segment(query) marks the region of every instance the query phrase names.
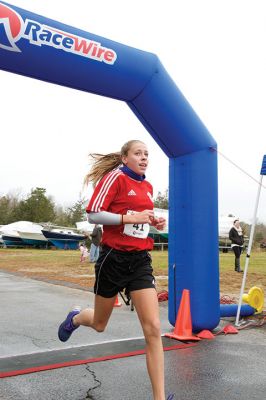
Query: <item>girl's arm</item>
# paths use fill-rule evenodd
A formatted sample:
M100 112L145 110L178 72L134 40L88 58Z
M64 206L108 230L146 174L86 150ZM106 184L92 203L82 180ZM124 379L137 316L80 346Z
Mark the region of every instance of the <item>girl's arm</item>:
M88 215L88 221L93 224L110 225L132 224L137 223L147 223L152 224L154 220L154 214L153 210L145 210L138 213L125 215L117 214L105 211L95 212L90 212Z

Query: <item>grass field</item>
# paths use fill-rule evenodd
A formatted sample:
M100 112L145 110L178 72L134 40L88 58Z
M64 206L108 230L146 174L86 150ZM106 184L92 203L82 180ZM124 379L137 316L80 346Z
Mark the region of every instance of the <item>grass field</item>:
M80 252L78 251L27 249L0 249L0 269L7 272L16 273L23 276L46 281L58 284L71 284L80 286L86 288L91 288L94 283L94 265L88 262L80 263ZM234 263L234 256L232 252L227 253L220 253L220 290L222 295L226 294L237 297L240 290L243 274L235 272L233 267ZM266 289L266 251L255 251L251 254L245 291L246 292L253 286L259 286ZM157 290L167 290L168 282L168 251L152 251L154 273L157 278ZM245 253L241 257L242 270L245 264Z

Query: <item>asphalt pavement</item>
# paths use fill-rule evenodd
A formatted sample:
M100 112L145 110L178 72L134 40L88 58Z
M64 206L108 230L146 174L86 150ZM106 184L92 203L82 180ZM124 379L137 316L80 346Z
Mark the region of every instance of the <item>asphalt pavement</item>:
M83 400L92 398L96 400L152 400L152 395L146 368L145 355L141 354L106 361L88 362L78 365L59 367L62 354L67 360L69 354L85 354L89 358L97 353L98 357L105 354L106 349L111 347L114 354L125 352L132 348L144 349L142 331L135 312L125 305L114 310L106 331L100 334L83 327L75 331L67 343L61 343L57 337L58 326L70 308L77 304L83 307L94 304L92 292L52 284L8 274L0 271L1 322L0 327L0 367L4 370L10 360L17 361L25 360L32 362L34 357L41 364L51 360L59 365L57 368L0 379L0 400ZM242 330L237 334L219 335L213 340L203 340L192 347L185 347L165 352L165 365L166 393L175 393L175 400L201 400L205 399L234 400L264 400L266 395L266 325L259 328ZM160 303L162 333L171 332L173 328L168 321L167 302Z

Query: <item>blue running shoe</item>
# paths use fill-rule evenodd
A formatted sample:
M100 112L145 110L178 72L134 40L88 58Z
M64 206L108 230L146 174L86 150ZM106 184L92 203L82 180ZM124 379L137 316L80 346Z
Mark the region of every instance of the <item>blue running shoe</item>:
M175 394L170 394L167 398L166 400L173 400L175 396Z
M58 332L58 337L60 341L65 342L67 341L73 332L75 330L80 326L74 326L72 320L74 316L80 313L81 309L80 308L76 308L69 312L69 313L66 318L61 324L59 327Z

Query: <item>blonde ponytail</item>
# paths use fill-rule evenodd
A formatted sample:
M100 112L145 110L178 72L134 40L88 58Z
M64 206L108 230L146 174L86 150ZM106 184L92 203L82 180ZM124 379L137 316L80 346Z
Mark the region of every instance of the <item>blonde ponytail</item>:
M84 185L88 185L90 182L93 184L94 188L98 182L109 172L119 167L122 163L122 157L127 155L129 150L133 144L138 143L144 143L139 140L132 140L125 143L122 147L120 152L110 153L106 155L95 153L89 155L92 162L92 166L90 172L86 176L84 180Z
M105 175L109 172L119 167L122 163L121 157L121 153L119 152L115 152L117 153L111 153L106 155L95 153L89 155L93 163L92 167L90 171L86 176L84 182L85 185L87 185L91 182L95 188L96 185L103 177Z

